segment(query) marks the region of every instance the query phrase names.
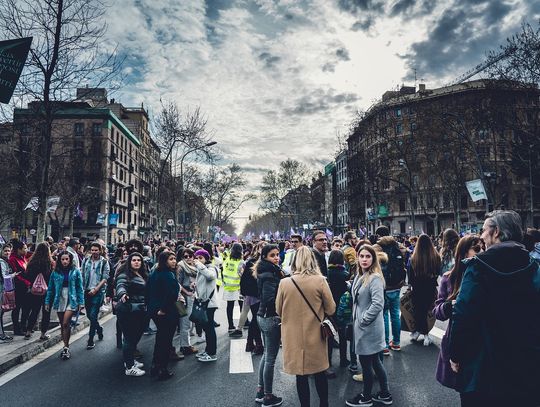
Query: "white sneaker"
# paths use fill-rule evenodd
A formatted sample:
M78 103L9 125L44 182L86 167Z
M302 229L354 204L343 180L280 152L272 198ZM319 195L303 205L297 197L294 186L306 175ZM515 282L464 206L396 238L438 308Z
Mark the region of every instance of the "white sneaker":
M430 338L428 337L430 336L426 334L424 338L423 345L425 346L429 346L432 342Z
M207 354L206 351L202 350L201 350L196 354L196 358L198 358Z
M416 332L411 333L411 341L417 341L420 335L420 333L415 331Z
M215 355L213 356L207 354L205 355L200 357L197 359L201 362L212 362L217 361L217 357Z
M130 376L139 377L145 375L145 371L138 368L134 365L132 367L128 369L126 367L125 372L126 376Z
M139 369L142 369L144 366L144 364L140 362L139 362L136 360L134 360L134 366Z

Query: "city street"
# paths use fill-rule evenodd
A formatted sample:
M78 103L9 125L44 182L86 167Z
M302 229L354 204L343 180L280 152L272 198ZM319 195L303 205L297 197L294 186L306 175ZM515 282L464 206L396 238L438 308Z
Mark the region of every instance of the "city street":
M107 406L130 405L137 406L158 404L162 407L171 406L255 406L254 397L257 383L256 374L251 372L258 367L260 356L251 357L244 350L245 340L230 340L227 334L225 310L223 302L216 318L222 324L218 329L218 362L202 364L192 356L171 366L176 375L169 381L159 382L147 375L140 378L126 377L122 368L121 353L115 346L115 316L105 317L105 340L90 351L86 350L86 330L71 344L72 360L62 361L58 356L61 349L57 346L0 377L1 405L13 407L33 405L48 406ZM408 333L402 332L402 351L384 358L395 406L450 407L459 405L458 394L439 385L434 378L438 347L434 345L427 348L408 340ZM337 378L329 381L330 406L344 406L344 400L361 390L362 384L352 381L350 372L345 368L339 368ZM276 368L274 386L275 393L284 398L284 406L298 406L294 377L281 372L282 360L280 351ZM145 366L150 364L154 340L154 336L143 336L138 348L143 352ZM317 396L312 382L312 405L316 405ZM336 349L334 359L338 359Z

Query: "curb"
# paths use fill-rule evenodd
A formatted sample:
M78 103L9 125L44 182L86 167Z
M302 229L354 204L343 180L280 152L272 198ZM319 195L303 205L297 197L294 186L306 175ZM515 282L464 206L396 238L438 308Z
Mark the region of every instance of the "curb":
M43 342L39 341L32 342L13 351L5 355L0 356L0 376L9 370L18 365L28 361L48 349L61 342L60 326L58 326L47 332L51 335L51 338ZM86 318L79 318L80 325L72 328L72 335L81 331L90 326L90 321ZM99 320L113 311L109 310L107 311L100 311Z

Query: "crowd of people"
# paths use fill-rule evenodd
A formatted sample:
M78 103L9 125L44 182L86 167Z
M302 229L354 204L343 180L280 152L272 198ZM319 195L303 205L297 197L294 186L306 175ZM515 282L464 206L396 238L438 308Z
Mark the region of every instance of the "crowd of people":
M512 211L495 211L487 215L481 234L461 235L449 228L438 236L392 236L387 226L380 225L372 236L357 235L353 230L331 240L324 231L315 231L308 240L296 234L283 241L218 243L151 240L145 243L136 239L110 247L100 240L86 241L67 237L56 243L50 238L34 246L15 239L2 247L0 261L1 277L0 343L14 339L4 329L4 313L11 310L12 332L29 340L38 329L41 341L49 340L50 312L57 314L64 346L59 357L70 360L70 334L74 319L84 312L90 321L87 349L92 350L105 336L98 317L102 305L110 302L117 317L116 330L117 347L121 348L125 375L138 377L147 374L137 346L143 334L155 334L155 344L149 374L163 381L171 377L170 363L194 355L202 363L218 360L215 311L224 300L230 339L242 338L247 328L246 351L260 356L254 400L266 407L279 406L284 402L273 385L276 360L281 348L284 372L296 376L297 397L302 407L310 406L309 376L313 376L320 407L328 406L328 380L336 377L332 353L339 352L339 367L348 367L354 380L363 383L362 390L344 402L350 407L393 404L390 385L404 379L389 377L384 366L384 357L401 350L402 330L410 330L410 340L429 347L432 343L430 332L435 319L448 322L434 374L438 382L459 392L462 406L540 406L538 391L540 358L540 324L536 323L540 306L540 231L532 229L523 232L520 216ZM402 327L401 306L406 291L412 303L412 318ZM236 326L233 314L238 303L240 317Z

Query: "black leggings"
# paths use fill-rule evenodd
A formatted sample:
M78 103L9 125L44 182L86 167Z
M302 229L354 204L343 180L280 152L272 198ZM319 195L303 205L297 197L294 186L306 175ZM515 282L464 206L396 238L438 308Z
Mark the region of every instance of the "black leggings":
M260 329L258 325L257 319L257 315L260 303L257 303L250 306L251 314L252 312L252 317L251 321L249 325L248 336L248 343L252 343L253 340L256 345L262 345L262 341Z
M309 380L308 382L309 375L296 375L296 385L301 407L310 407L310 395ZM328 407L328 380L324 370L318 373L314 374L316 390L320 400L320 407Z
M234 327L233 313L235 301L227 301L227 317L228 321L229 329L233 329ZM239 303L240 311L242 310L243 303L244 302L239 300L238 303Z
M388 393L388 384L386 372L381 359L379 353L371 355L359 355L359 358L362 369L363 375L363 381L364 385L363 392L364 396L370 397L372 393L373 383L374 381L373 372L374 369L380 385L380 389L384 394Z

